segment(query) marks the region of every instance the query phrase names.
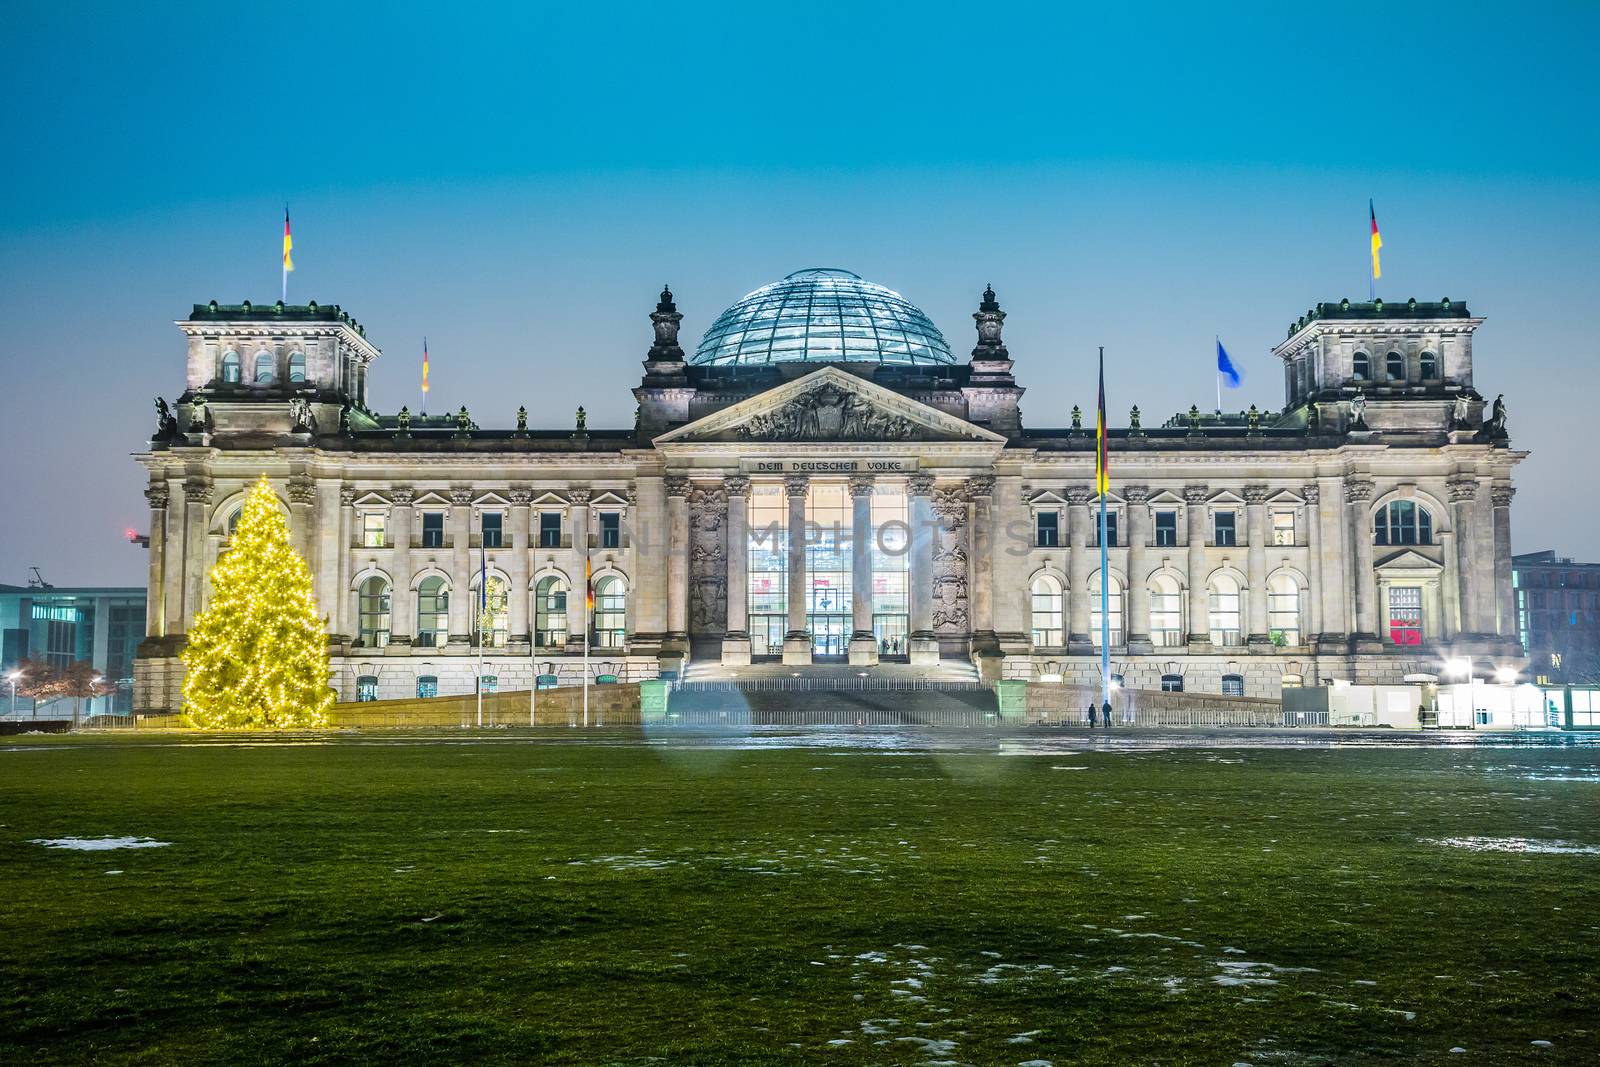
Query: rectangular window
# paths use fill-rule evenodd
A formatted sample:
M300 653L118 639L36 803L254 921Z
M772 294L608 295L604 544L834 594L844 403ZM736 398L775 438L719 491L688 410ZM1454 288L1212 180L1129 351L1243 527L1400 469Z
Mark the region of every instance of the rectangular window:
M1272 513L1272 528L1273 546L1294 546L1296 542L1296 525L1294 511L1277 511Z
M1214 514L1214 545L1218 547L1233 547L1237 545L1236 532L1236 514L1231 511L1219 511Z
M1108 511L1105 516L1106 524L1106 547L1115 547L1119 544L1118 529L1118 513ZM1093 534L1092 538L1094 545L1098 548L1100 535L1099 518L1098 514L1092 514L1091 519Z
M1036 536L1035 543L1037 547L1055 548L1059 546L1059 512L1051 510L1036 512L1035 517Z
M374 512L363 512L362 517L362 546L370 548L380 548L385 546L385 529L386 517L382 513Z
M762 484L751 485L748 507L748 602L748 630L755 656L780 653L787 626L787 506L782 484Z
M441 512L423 512L422 519L421 548L440 548L444 546L444 531L445 515Z
M539 548L561 548L561 514L557 512L541 512L539 518Z
M487 548L503 548L503 515L499 512L486 512L482 514L481 521L482 547Z
M1151 637L1153 645L1160 647L1174 647L1184 644L1184 635L1182 631L1183 607L1183 593L1163 588L1151 590Z
M1390 641L1396 645L1407 646L1420 645L1422 640L1422 592L1421 587L1391 586L1388 591L1389 625Z
M1209 593L1210 636L1213 644L1219 646L1236 646L1242 643L1241 632L1240 596L1236 587L1229 586L1224 588L1213 588Z
M599 516L600 540L599 548L606 549L621 548L621 514L616 512L601 512Z
M1176 547L1178 542L1177 537L1177 512L1169 510L1155 512L1155 546L1160 547Z

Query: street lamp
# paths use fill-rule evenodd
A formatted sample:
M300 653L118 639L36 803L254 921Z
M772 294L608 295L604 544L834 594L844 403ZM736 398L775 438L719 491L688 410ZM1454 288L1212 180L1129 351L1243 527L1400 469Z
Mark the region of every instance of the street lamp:
M12 717L15 717L16 711L16 689L17 683L21 676L21 672L17 670L13 670L7 677L11 685L11 704L10 713Z
M1469 710L1471 714L1470 724L1475 730L1476 722L1475 685L1476 681L1473 671L1473 662L1471 656L1454 658L1447 662L1446 667L1449 672L1458 676L1465 676L1469 686Z

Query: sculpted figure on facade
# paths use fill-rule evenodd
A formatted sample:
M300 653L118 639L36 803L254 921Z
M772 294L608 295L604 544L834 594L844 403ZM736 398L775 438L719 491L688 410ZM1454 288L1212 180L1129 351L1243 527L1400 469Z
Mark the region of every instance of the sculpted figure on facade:
M756 416L738 428L741 437L753 440L899 440L913 437L917 426L907 418L881 411L860 396L829 382L796 397L774 411Z
M696 485L688 491L690 537L689 556L689 609L691 630L700 633L713 633L723 630L726 624L727 576L727 555L725 526L727 497L724 487Z

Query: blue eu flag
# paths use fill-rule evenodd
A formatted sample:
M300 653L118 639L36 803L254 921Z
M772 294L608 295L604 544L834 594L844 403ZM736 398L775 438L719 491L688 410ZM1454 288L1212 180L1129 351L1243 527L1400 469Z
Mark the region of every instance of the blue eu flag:
M1229 388L1238 388L1242 383L1242 373L1235 366L1226 350L1218 339L1216 346L1216 358L1219 377Z

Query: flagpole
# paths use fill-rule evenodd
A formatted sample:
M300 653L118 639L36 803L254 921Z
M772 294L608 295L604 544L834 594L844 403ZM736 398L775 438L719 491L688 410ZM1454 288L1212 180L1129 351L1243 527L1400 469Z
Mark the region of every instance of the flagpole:
M589 724L589 688L590 624L593 598L592 589L592 577L587 546L585 544L585 565L584 630L582 670L583 676L582 707L583 725L586 729Z
M1222 374L1220 366L1220 361L1218 361L1218 365L1215 371L1216 399L1216 412L1220 417L1221 411L1221 402ZM1220 350L1220 335L1214 335L1214 343L1216 350Z
M483 666L484 623L487 612L487 591L486 556L484 547L480 544L480 602L477 623L478 634L476 691L477 697L477 726L481 729L483 725L483 693L482 688Z
M1104 350L1102 345L1099 350L1101 443L1096 465L1100 468L1097 486L1100 498L1099 527L1101 591L1101 655L1103 706L1109 707L1110 684L1109 663L1109 585L1106 499L1108 488L1108 475L1109 429L1105 424L1103 356Z

